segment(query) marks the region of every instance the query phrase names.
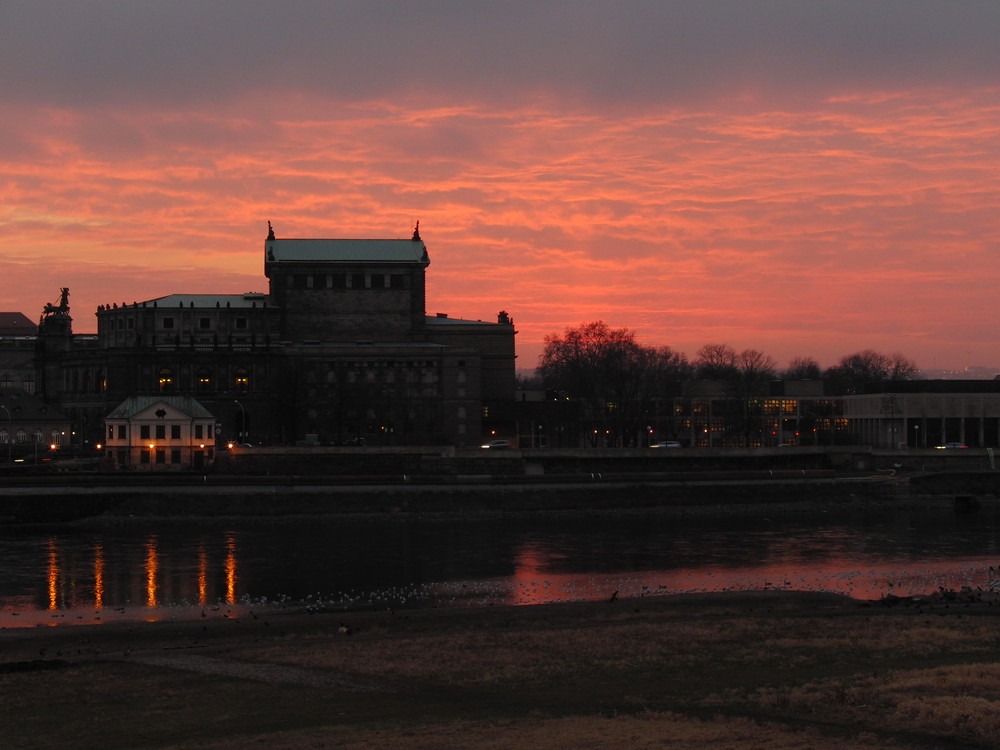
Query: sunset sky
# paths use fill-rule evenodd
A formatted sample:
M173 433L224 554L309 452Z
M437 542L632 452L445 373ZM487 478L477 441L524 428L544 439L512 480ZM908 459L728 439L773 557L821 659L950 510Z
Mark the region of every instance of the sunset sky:
M164 0L160 2L0 0L0 229L5 277L0 308L34 318L68 286L75 331L94 332L96 306L182 293L264 291L263 242L270 219L278 237L408 238L417 219L429 251L427 312L488 321L505 309L516 321L520 369L535 367L545 336L594 319L634 329L644 345L667 345L692 357L707 342L766 351L783 367L794 356L813 356L825 367L862 348L904 353L924 368L1000 366L997 283L1000 259L1000 3L990 0L729 0L491 0Z

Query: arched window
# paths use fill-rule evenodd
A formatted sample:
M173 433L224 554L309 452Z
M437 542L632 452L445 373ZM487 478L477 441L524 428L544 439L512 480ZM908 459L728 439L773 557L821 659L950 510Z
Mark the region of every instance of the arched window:
M10 436L6 428L0 428L0 444L7 444L10 440Z
M162 392L168 392L173 390L173 371L169 368L162 368L159 373L158 383L159 391Z
M249 391L250 387L250 376L248 370L244 368L239 368L235 371L234 382L235 390L239 393L245 393Z
M34 442L37 443L42 443L43 438L43 434L40 429L36 429L33 434Z
M9 373L3 372L5 373L0 374L0 388L7 388L11 387L11 379Z
M198 370L197 377L197 389L201 392L212 391L212 376L211 371L207 368L202 368Z
M15 436L15 442L19 443L23 443L27 441L27 436L26 432L22 429L18 429Z

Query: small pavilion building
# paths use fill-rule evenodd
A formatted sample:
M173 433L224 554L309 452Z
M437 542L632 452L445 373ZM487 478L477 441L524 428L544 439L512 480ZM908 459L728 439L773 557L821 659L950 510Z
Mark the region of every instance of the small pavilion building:
M117 406L105 419L105 435L104 456L115 468L124 469L158 471L182 471L203 469L213 462L215 457L215 417L192 396L138 396L128 398Z

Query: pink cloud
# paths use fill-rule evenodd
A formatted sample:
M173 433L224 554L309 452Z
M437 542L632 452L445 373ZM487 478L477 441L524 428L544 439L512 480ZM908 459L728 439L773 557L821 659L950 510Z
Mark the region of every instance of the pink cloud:
M428 311L491 320L499 309L509 310L518 325L520 366L533 367L545 335L595 318L637 329L643 341L689 352L715 340L765 350L782 362L801 354L827 363L858 349L900 350L924 364L992 363L1000 336L986 323L993 315L990 282L997 272L1000 197L992 182L1000 163L995 90L943 93L935 91L842 95L789 109L765 104L656 109L626 116L622 111L566 110L541 97L513 107L434 100L334 103L300 94L271 98L264 108L253 97L191 112L124 109L20 110L3 125L6 140L23 148L0 148L0 217L8 263L17 273L4 307L34 316L61 286L70 286L77 330L87 331L96 304L184 291L232 292L264 287L259 252L268 219L281 236L407 236L418 218L430 250Z

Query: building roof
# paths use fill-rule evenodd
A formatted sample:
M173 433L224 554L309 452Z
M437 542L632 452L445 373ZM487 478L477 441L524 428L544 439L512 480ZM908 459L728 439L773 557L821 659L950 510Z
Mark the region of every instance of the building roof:
M494 321L471 320L458 318L454 318L441 314L437 314L434 316L426 316L425 321L427 325L433 326L456 325L481 326L486 326L497 327L498 323Z
M247 293L241 294L173 294L149 300L145 303L138 303L147 305L155 303L158 308L227 308L243 308L264 307L268 301L268 295L264 293Z
M317 262L315 261L381 263L429 263L426 247L420 239L268 239L264 241L267 262L298 261Z
M37 335L37 324L34 323L22 313L18 312L0 312L0 336L14 336Z
M0 393L0 427L5 428L9 422L16 424L27 421L69 421L68 417L60 411L46 403L37 397L19 388L1 388Z
M128 397L107 415L106 419L128 419L158 404L164 404L192 418L205 419L215 418L201 403L191 396L173 396L151 395L149 396L136 396Z

